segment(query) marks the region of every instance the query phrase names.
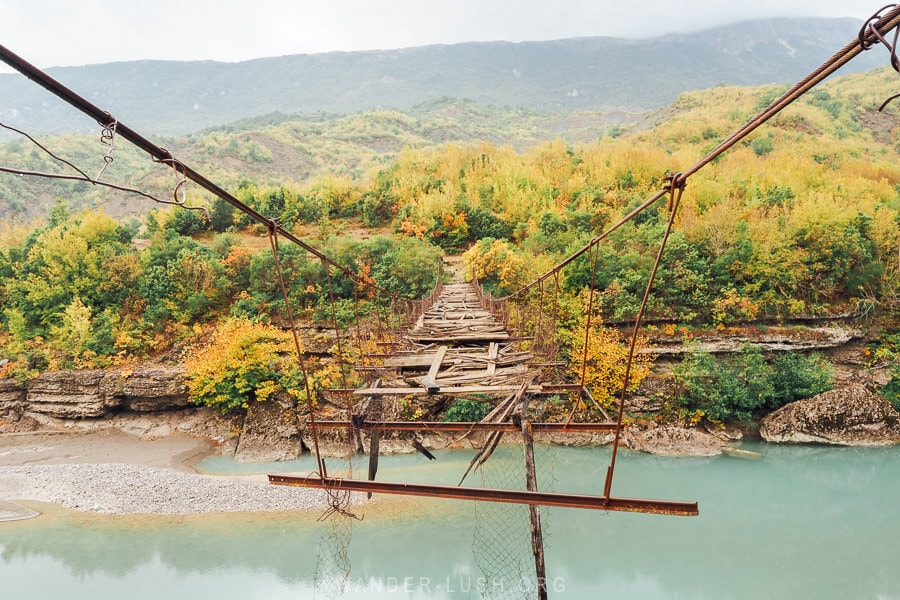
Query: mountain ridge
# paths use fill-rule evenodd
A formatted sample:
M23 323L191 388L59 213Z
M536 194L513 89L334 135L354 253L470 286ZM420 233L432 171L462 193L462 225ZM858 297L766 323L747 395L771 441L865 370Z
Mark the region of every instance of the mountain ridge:
M718 85L754 85L791 82L802 77L855 37L862 21L843 19L775 19L745 22L692 34L674 34L641 40L604 37L585 37L539 42L478 42L430 45L404 49L291 55L230 63L210 61L132 61L47 69L50 74L131 126L154 135L182 135L240 120L276 112L349 114L376 109L406 110L435 98L451 96L490 105L519 107L546 112L624 109L631 111L654 109L673 101L681 92ZM0 121L40 134L91 131L95 125L18 74L0 74ZM867 70L886 63L883 57L874 52L864 54L843 72Z

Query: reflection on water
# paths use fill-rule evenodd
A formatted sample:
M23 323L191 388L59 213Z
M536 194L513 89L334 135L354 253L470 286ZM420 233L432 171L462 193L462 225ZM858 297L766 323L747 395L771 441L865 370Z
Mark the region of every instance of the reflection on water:
M674 517L561 509L547 510L551 533L547 553L551 598L900 598L900 522L898 515L900 448L864 449L748 446L766 455L755 461L724 456L712 459L670 459L630 453L621 456L614 485L614 495L699 501L700 517ZM99 517L48 508L39 519L0 524L0 596L19 599L72 598L299 598L311 596L320 534L328 527L316 521L319 514L210 515L185 517ZM365 520L354 523L350 551L351 573L343 598L479 598L479 587L522 585L516 581L485 581L472 554L474 504L466 502L383 497L364 507ZM609 449L557 448L554 489L594 494L601 488ZM455 482L472 453L440 452L437 464L414 456L386 457L381 462L384 479ZM208 469L229 470L227 462Z

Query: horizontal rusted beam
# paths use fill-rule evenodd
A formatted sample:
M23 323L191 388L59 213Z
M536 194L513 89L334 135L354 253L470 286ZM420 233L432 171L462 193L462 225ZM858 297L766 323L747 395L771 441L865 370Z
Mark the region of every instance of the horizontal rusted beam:
M469 385L467 386L456 386L440 387L437 391L430 394L424 387L410 387L354 388L329 388L328 392L368 396L374 395L389 396L412 395L433 395L437 394L446 395L495 394L509 393L518 390L519 385ZM527 390L529 394L540 395L550 395L559 393L574 392L579 392L583 388L578 384L543 384L530 386Z
M467 422L402 421L380 421L364 422L355 426L351 421L317 421L314 426L321 429L338 429L355 428L363 430L400 431L466 432L494 431L511 432L521 431L521 426L516 426L513 422L497 423ZM616 423L537 423L532 423L533 432L556 433L574 433L615 431Z
M680 516L698 516L698 503L660 500L606 497L548 492L464 487L369 481L328 477L320 478L316 473L305 477L278 475L268 475L269 483L276 485L328 489L355 492L364 492L483 501L614 511L634 512Z

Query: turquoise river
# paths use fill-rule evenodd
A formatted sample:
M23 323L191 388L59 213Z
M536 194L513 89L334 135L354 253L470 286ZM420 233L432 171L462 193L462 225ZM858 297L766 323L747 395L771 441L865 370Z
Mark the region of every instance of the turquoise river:
M624 451L620 454L612 493L616 496L698 501L699 517L678 517L565 509L545 510L548 531L547 569L550 598L577 599L900 599L900 448L848 448L744 444L763 456L754 460L726 456L704 459L664 458ZM392 598L426 599L504 596L487 586L519 587L511 597L534 597L522 581L486 579L476 541L489 534L476 525L474 502L378 497L358 510L365 519L353 522L347 558L352 569L339 590L315 583L326 554L345 547L328 537L346 527L344 516L319 522L320 513L102 517L40 505L42 516L26 521L0 523L0 598L7 600L197 599ZM609 448L540 448L540 454L554 466L541 471L556 491L595 493L602 488ZM463 451L442 451L433 463L418 455L382 457L379 480L455 483L473 454ZM310 460L278 465L238 465L214 456L198 465L205 472L235 474L310 469ZM509 528L522 527L521 519L510 519Z

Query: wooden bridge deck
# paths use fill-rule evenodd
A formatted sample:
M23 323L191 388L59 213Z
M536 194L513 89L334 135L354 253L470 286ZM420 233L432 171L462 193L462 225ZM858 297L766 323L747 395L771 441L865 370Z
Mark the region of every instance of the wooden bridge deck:
M384 381L378 388L371 387L354 390L354 395L477 394L500 395L515 391L526 381L537 380L538 372L531 364L535 357L530 352L518 350L505 326L491 313L483 308L473 285L466 283L452 283L444 286L434 304L422 314L404 337L409 344L407 349L397 351L383 363L384 369L393 369L395 376ZM558 393L564 386L545 386L535 382L527 388L529 393Z

